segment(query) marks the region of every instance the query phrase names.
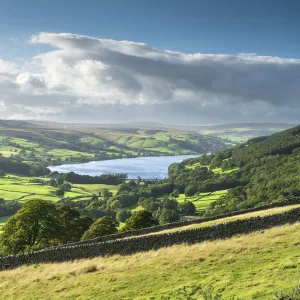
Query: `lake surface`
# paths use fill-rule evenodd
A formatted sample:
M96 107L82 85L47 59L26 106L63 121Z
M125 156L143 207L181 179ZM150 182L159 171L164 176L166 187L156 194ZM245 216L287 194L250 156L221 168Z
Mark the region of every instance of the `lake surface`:
M177 163L183 161L184 159L198 157L194 155L179 155L175 156L160 156L146 157L128 158L118 159L99 161L94 161L87 163L73 164L69 164L58 166L52 166L48 168L52 171L57 171L63 173L74 172L83 175L97 176L102 174L127 173L129 179L135 179L139 176L143 179L163 179L168 177L168 166L173 163Z

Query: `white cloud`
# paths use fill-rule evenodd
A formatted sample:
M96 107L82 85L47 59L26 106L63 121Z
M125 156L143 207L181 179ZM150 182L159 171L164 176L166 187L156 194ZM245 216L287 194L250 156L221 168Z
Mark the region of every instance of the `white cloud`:
M157 120L164 111L165 121L173 120L184 114L190 114L190 121L201 123L197 117L217 122L249 119L278 118L289 120L288 115L300 111L298 96L300 91L300 60L266 56L259 56L254 53L243 53L238 55L218 54L189 54L153 48L146 44L127 41L106 40L66 33L42 33L31 38L32 44L50 44L54 50L39 55L26 62L20 67L0 59L0 100L7 108L5 112L20 118L31 116L55 118L59 115L67 120L98 121L96 115L109 119L138 118ZM139 111L138 117L134 111Z

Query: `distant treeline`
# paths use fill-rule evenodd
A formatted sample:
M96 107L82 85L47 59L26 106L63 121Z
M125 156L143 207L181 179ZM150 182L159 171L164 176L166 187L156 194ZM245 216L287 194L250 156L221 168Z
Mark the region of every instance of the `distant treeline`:
M77 184L103 184L116 185L120 184L126 180L127 178L127 174L103 174L99 176L80 175L73 172L70 172L66 174L65 179L66 181Z
M13 156L9 158L4 157L0 155L0 170L1 170L7 173L12 173L24 175L29 176L42 176L47 175L51 172L50 171L47 167L42 164L36 163L34 163L30 165L16 160Z
M9 201L5 201L3 198L0 198L0 217L5 216L10 216L14 214L21 208L21 204L17 201L13 200Z

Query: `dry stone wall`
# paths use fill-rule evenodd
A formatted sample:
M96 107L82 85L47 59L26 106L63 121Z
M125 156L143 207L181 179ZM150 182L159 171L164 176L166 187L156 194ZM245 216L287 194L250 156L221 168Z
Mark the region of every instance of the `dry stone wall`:
M110 241L114 240L121 239L128 237L138 236L161 231L194 224L198 224L206 222L224 218L262 210L278 207L281 207L296 204L300 204L300 197L291 197L284 200L248 209L233 212L221 215L203 218L195 219L190 221L186 221L176 222L158 226L150 227L138 230L134 230L116 234L104 236L88 240L68 244L65 246L73 246L83 244L87 244L101 242Z
M235 235L242 234L247 234L252 232L286 224L291 224L300 221L300 207L283 213L262 217L258 217L230 222L208 227L199 228L165 234L142 236L129 239L118 240L103 242L82 244L78 245L57 247L29 253L10 256L0 258L0 270L10 269L25 265L71 261L78 259L86 259L95 257L119 254L120 255L129 255L138 252L142 252L185 243L192 244L208 240L222 239L229 238Z

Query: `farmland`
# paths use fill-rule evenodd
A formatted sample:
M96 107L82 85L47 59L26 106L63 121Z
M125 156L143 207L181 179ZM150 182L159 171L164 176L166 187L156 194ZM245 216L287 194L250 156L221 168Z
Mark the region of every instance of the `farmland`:
M194 196L190 197L189 197L184 194L180 194L180 195L176 200L180 203L185 201L189 201L193 203L195 206L197 211L200 212L204 210L206 208L212 203L219 199L221 197L225 195L226 195L228 190L222 190L218 191L205 193L200 193Z
M197 133L184 131L176 129L155 129L123 128L92 125L88 126L78 125L71 125L55 123L35 123L16 121L8 121L0 120L0 154L5 157L13 157L29 164L38 162L43 163L48 166L66 163L85 162L93 160L100 160L127 157L162 155L170 155L193 154L213 152L227 147L227 143L219 138L204 135Z

